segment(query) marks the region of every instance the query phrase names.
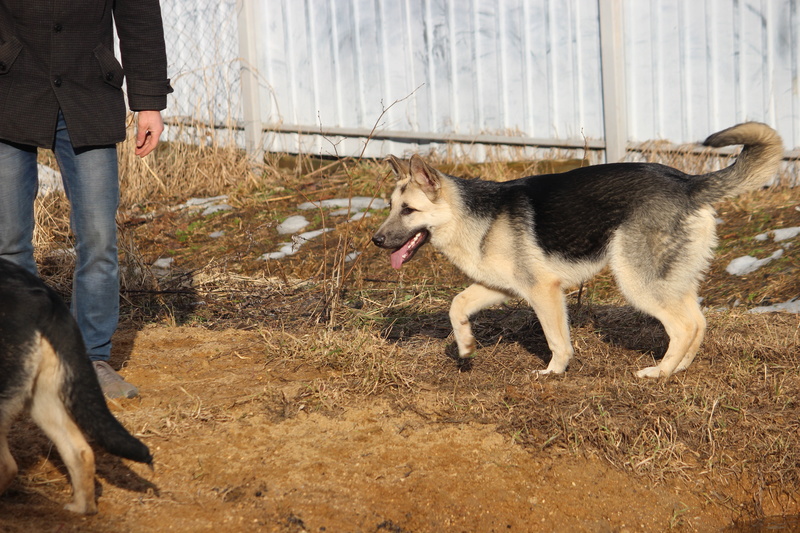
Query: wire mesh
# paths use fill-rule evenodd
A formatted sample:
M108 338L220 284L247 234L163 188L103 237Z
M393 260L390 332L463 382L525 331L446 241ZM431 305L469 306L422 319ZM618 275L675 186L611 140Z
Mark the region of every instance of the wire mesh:
M180 122L187 125L211 124L225 128L235 126L242 121L240 77L240 65L236 0L164 0L161 5L168 59L168 72L175 92L170 97L168 107L164 114L170 124Z

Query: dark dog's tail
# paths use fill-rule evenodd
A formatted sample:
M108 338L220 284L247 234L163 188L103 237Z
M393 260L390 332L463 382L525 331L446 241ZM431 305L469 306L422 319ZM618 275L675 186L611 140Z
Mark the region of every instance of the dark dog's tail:
M697 187L694 191L694 197L701 203L712 203L726 197L733 196L758 188L774 177L783 156L783 143L777 132L766 124L755 122L748 122L734 126L711 135L704 141L703 145L717 148L732 145L745 145L734 164L722 170L704 175L702 180L697 180Z
M50 342L62 365L64 378L61 392L61 396L67 410L84 433L105 450L115 455L141 463L152 464L152 456L147 446L128 432L109 410L92 364L88 358L83 340L77 325L66 306L52 290L48 290L53 300L53 312L50 323L43 327L42 335Z

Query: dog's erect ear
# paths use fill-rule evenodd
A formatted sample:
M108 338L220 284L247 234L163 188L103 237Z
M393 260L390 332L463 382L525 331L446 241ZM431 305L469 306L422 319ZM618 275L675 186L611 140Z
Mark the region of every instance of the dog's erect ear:
M393 155L389 155L383 160L390 164L394 173L398 179L403 178L409 174L409 164L405 161L397 158Z
M413 181L433 200L436 196L441 186L439 174L434 168L429 165L418 155L412 155L410 162L410 173Z

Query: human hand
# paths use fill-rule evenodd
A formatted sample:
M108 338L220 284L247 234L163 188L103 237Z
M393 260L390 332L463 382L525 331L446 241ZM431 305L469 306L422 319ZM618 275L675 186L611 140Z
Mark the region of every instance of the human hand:
M136 135L136 142L135 155L142 157L147 155L154 150L158 143L160 136L164 129L164 126L160 111L152 110L138 111L138 117Z

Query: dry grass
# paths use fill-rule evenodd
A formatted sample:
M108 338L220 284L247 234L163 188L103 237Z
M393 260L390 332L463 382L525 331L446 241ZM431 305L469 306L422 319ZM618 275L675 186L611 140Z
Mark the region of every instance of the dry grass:
M531 310L517 301L477 315L473 327L482 349L470 368L458 368L453 357L447 311L450 300L468 281L429 248L398 274L390 270L387 258L368 243L380 217L335 225L336 230L279 263L255 259L281 240L273 227L306 200L349 196L387 196L392 185L387 167L377 162L348 160L322 161L306 158L270 158L255 174L243 153L208 141L199 145L165 144L154 156L140 161L127 154L121 157L123 187L121 237L126 278L123 309L125 321L191 324L213 329L244 328L261 331L266 365L313 369L319 376L290 402L278 398L288 413L301 398L305 407L331 413L345 409L353 398L381 397L433 420L495 422L504 434L528 447L560 453L599 455L618 468L659 481L676 477L705 480L709 502L725 506L714 486L737 483L751 512L758 516L765 497L786 506L796 498L800 477L800 369L797 356L800 337L797 315L753 315L731 305L739 299L746 307L800 296L798 246L791 247L779 263L742 279L726 275L723 268L733 256L760 251L752 236L771 227L800 225L800 191L781 187L751 194L718 206L723 223L719 254L702 291L708 305L709 334L691 371L665 382L637 381L632 373L663 353L667 342L660 324L623 305L607 273L569 295L576 359L565 377L537 377L529 371L542 367L547 345ZM68 294L69 256L60 252L69 242L63 197L39 198L37 244L46 279ZM228 194L235 211L209 217L168 209L191 196ZM450 161L448 172L503 179L535 170L534 164L473 165ZM719 164L715 157L652 151L643 156L702 173ZM176 258L176 270L171 277L156 279L147 266L164 253ZM325 211L314 213L314 228L335 224ZM346 253L362 252L355 262L344 261ZM226 230L225 238L210 239L209 232Z
M135 157L132 135L126 142L120 144L118 150L120 164L121 202L123 209L138 207L144 210L150 210L166 203L177 202L193 196L225 194L246 184L251 177L250 162L245 153L220 140L213 130L199 126L192 128L176 125L181 130L172 134L191 142L162 142L152 156L145 158Z

